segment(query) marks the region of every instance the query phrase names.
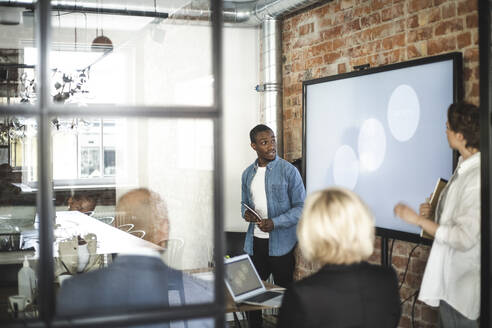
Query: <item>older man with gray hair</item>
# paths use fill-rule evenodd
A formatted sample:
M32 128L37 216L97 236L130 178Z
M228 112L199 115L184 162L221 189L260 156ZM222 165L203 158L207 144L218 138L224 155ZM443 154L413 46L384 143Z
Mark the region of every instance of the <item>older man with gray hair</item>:
M169 291L177 286L183 286L185 298L181 303L194 304L198 303L209 302L213 300L212 288L205 283L169 267L162 261L160 253L150 248L138 248L127 254L119 254L109 267L76 276L65 281L60 290L57 301L57 314L62 317L80 317L94 315L135 312L141 310L165 308L170 306ZM145 237L149 241L157 244L166 241L169 235L169 224L166 205L159 194L144 188L132 190L120 197L116 207L120 220L134 224L135 228L148 232ZM195 320L187 322L188 327L213 327L213 320ZM162 324L153 324L152 327L169 327L168 323Z

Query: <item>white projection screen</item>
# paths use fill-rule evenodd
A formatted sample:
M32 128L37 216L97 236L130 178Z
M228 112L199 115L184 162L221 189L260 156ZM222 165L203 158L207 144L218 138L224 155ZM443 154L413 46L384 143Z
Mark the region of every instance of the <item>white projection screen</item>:
M418 211L418 207L432 192L438 178L450 179L453 168L453 153L448 145L445 132L448 106L461 97L461 53L448 54L303 82L303 170L307 193L333 186L343 186L356 192L370 208L374 214L378 235L410 241L420 241L420 228L405 223L394 216L393 209L396 203L403 201Z

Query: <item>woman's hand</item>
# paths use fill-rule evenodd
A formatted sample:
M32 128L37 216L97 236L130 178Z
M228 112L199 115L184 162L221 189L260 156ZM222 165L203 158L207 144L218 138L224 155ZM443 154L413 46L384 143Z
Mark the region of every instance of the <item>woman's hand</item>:
M401 203L398 203L394 208L394 214L410 224L419 225L420 218L418 214L411 208L405 204Z
M434 212L431 206L427 201L426 203L424 203L420 204L419 211L419 215L427 219L431 219L432 220L434 216Z

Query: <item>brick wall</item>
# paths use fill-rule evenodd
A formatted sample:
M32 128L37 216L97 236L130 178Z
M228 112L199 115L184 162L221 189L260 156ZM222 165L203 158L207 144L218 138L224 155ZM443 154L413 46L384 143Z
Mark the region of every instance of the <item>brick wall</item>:
M478 105L479 99L478 32L478 0L335 0L285 18L282 29L283 75L284 149L285 159L291 160L302 156L302 81L351 71L353 66L369 63L373 67L456 51L463 52L464 97L468 101ZM412 295L419 287L430 248L426 246L420 246L413 253L407 276L401 290L402 300ZM435 327L437 322L437 311L417 301L414 312L415 327ZM394 245L393 264L401 279L411 250L415 244L397 241ZM299 257L296 275L298 279L316 270L316 267ZM400 327L411 327L412 298L404 304ZM376 251L371 258L371 262L380 263L379 240L377 240Z

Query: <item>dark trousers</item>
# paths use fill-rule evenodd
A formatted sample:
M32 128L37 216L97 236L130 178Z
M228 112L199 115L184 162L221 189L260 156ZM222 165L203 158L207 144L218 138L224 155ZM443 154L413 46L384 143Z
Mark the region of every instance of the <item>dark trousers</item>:
M289 253L281 256L269 256L269 239L265 239L254 237L253 246L253 252L252 261L262 280L268 279L269 275L272 274L274 282L276 285L287 288L293 281L293 275L295 267L294 247ZM250 311L248 314L249 328L258 328L262 327L262 315L261 311Z

